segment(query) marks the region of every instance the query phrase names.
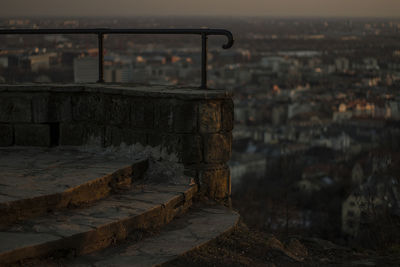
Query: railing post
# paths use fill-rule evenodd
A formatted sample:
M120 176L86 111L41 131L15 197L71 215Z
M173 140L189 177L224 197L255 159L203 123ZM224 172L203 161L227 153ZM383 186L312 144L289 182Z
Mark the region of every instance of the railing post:
M208 40L207 34L203 32L201 35L202 39L202 47L201 66L201 89L207 89L207 38Z
M103 33L98 33L98 72L98 79L97 83L104 83L104 58L103 41L104 37Z

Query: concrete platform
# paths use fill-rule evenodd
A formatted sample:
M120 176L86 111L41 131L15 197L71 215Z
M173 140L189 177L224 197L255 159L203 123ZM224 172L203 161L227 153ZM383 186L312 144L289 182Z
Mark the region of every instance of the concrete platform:
M68 207L81 205L83 203L89 203L104 198L113 190L129 187L133 180L139 179L147 168L147 159L133 159L129 156L106 153L91 152L74 149L46 148L33 148L0 148L0 213L6 216L0 216L0 227L18 220L34 217L49 211L58 210Z

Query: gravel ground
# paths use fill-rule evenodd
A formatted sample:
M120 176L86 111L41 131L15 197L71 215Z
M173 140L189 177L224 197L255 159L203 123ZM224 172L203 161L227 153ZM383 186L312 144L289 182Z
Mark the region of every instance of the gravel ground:
M166 264L167 267L188 266L194 267L217 266L289 266L383 266L400 266L400 255L396 254L380 255L373 251L366 251L362 252L339 246L327 241L314 238L292 237L282 242L272 235L247 228L245 224L240 224L234 231L209 243L208 245L197 249L186 254Z

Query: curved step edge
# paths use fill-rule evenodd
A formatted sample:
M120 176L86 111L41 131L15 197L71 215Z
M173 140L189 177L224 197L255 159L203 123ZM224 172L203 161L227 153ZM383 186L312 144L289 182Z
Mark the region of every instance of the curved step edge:
M99 266L116 266L120 267L145 266L161 266L169 263L178 257L196 249L205 246L217 238L229 233L236 228L239 221L240 215L236 212L223 206L218 206L208 207L203 205L190 210L180 218L178 218L163 228L159 234L131 244L125 244L87 255L81 256L74 260L61 262L62 266L80 267Z
M38 258L47 257L60 252L76 255L82 255L103 249L124 239L130 234L138 230L145 230L157 228L173 220L175 216L182 214L191 206L193 198L197 191L197 186L192 186L183 191L175 192L163 190L161 185L158 193L164 194L165 201L155 195L154 200L149 200L148 196L152 192L137 193L127 197L124 201L125 205L131 203L132 207L131 214L129 215L122 214L116 219L104 217L88 217L88 215L82 215L88 209L80 209L72 211L65 215L59 216L52 221L57 221L64 216L75 215L81 220L90 219L93 220L78 224L78 230L63 234L63 229L54 231L50 233L51 223L49 228L40 229L41 224L39 219L35 220L33 224L39 225L39 233L25 232L16 233L12 232L0 232L0 242L7 242L7 238L20 238L24 244L20 247L5 249L0 247L0 266L5 266L32 258ZM110 208L121 195L116 195L112 200L103 200ZM134 207L140 205L148 208L141 213L141 210ZM125 210L121 205L121 214ZM102 210L101 203L99 203L100 209L96 210ZM5 243L1 244L3 247L8 245ZM48 218L43 218L42 222ZM174 197L167 198L172 195Z
M17 221L24 220L42 215L48 212L62 210L71 207L77 207L83 204L91 203L107 197L111 192L128 187L133 182L140 179L148 167L148 159L138 160L125 167L98 178L61 192L24 199L0 203L0 225L0 229L3 229L7 226Z

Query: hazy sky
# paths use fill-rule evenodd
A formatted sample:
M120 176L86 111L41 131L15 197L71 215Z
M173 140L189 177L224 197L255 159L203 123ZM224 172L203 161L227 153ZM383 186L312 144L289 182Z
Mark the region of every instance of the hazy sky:
M80 16L93 16L108 15L112 16L141 15L254 15L279 16L372 16L376 17L393 16L400 17L400 0L1 0L0 16L33 15Z

